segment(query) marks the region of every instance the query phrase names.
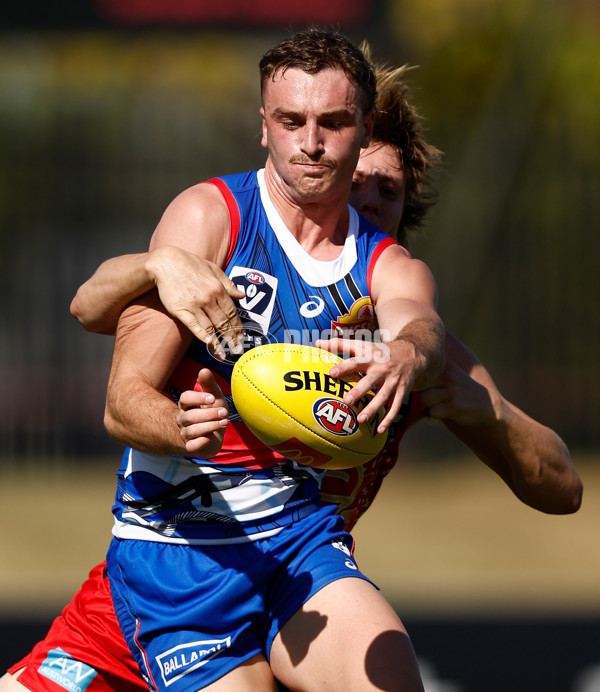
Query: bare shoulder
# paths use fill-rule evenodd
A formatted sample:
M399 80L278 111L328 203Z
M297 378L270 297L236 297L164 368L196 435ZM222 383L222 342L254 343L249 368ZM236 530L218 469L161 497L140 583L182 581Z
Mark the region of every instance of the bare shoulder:
M391 245L382 252L375 265L372 276L371 289L373 297L376 301L378 296L392 292L398 295L422 299L433 304L437 302L437 287L432 273L428 266L421 260L414 258L401 245ZM390 277L394 277L394 281L390 281Z
M175 197L166 209L151 239L150 250L165 245L173 245L206 258L221 265L226 256L229 239L230 219L227 204L218 188L210 184L200 183L185 190Z
M380 255L374 268L375 274L384 275L391 270L406 272L417 275L420 274L427 275L432 277L432 273L428 267L422 260L412 257L410 253L403 247L399 245L391 244Z

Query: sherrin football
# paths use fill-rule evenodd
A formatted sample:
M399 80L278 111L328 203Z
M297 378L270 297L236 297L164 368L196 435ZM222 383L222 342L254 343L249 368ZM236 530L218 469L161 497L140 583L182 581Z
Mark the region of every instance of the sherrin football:
M359 423L357 417L374 395L370 392L350 406L343 402L344 394L352 388L361 375L334 378L327 373L342 358L322 349L298 344L272 343L253 348L242 355L234 366L231 382L233 401L244 423L261 441L284 456L303 464L321 468L340 469L361 466L380 452L387 438L387 433L378 434L376 430L384 412L382 408L370 421Z

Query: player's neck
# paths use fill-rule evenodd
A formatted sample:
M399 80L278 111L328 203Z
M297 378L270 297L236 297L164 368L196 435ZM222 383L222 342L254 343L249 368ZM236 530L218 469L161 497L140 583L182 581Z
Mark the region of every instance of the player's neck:
M265 183L270 200L285 225L305 251L316 259L325 260L335 259L342 251L347 235L349 218L347 195L338 190L322 196L298 195L288 188L278 175L267 166L265 172Z

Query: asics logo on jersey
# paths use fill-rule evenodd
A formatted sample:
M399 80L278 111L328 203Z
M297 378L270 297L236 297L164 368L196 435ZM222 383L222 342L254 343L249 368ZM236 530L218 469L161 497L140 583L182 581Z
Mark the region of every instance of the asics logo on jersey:
M300 309L300 313L303 317L308 318L313 318L319 315L324 310L325 304L322 298L312 295L308 297L312 299L301 305Z
M331 542L332 546L337 549L346 554L350 558L344 562L345 566L353 570L359 569L353 559L351 551L349 549L341 539L336 539Z

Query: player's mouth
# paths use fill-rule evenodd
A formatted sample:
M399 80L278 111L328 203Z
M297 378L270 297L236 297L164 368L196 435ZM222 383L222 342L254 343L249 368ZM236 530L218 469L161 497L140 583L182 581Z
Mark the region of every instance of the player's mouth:
M379 225L379 223L377 215L371 212L367 212L361 211L361 215L363 216L369 221L373 224L377 226Z
M334 168L334 162L328 159L322 159L315 161L309 159L292 157L290 161L291 164L306 168L307 169L313 171L321 171Z

